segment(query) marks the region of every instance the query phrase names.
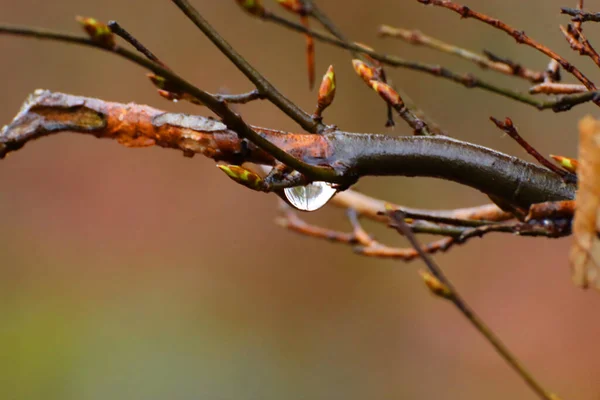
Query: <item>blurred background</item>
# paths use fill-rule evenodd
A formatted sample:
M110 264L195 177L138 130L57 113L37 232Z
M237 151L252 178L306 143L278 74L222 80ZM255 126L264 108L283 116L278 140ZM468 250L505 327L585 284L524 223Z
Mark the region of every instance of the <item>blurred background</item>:
M440 395L447 399L532 399L534 395L451 305L432 297L418 278L419 261L408 263L362 258L349 248L299 236L275 226L277 198L244 189L229 180L208 160L158 148L132 149L82 135L64 134L34 142L2 162L0 170L0 395L2 399L86 400L125 399L212 399L216 400L321 399L425 399ZM600 399L599 294L579 290L571 285L567 254L571 240L525 239L499 235L473 241L436 258L470 303L542 382L566 399ZM244 92L253 87L169 1L58 1L22 0L0 4L1 21L79 32L75 15L117 20L178 72L208 91ZM160 99L140 68L114 56L89 49L13 37L0 37L2 92L0 99L0 124L9 123L28 94L39 88L124 102L134 101L170 110L211 115L205 110ZM518 146L489 123L488 116L511 117L524 136L543 152L575 157L578 119L598 110L589 104L561 114L542 112L494 95L410 71L388 69L392 81L453 136L527 158ZM484 48L538 70L547 66L547 58L497 31L442 9L421 6L416 0L320 0L319 4L350 38L406 58L441 64L525 91L528 83L488 72L457 58L375 36L380 23L416 29L478 52ZM307 90L303 37L244 14L233 1L194 0L194 5L246 58L298 105L312 112L317 96ZM318 77L333 63L338 77L337 101L326 113L326 121L355 132L386 132L384 104L354 75L347 52L317 43ZM571 51L557 28L569 20L559 14L559 6L576 6L556 0L502 1L469 0L468 5L518 27L574 61L594 80L599 75L592 63ZM385 178L360 180L359 191L407 206L446 208L480 205L488 200L475 190L432 179ZM265 101L238 109L251 124L296 131L298 127ZM332 208L309 215L309 221L348 230L343 213ZM380 240L397 247L406 244L392 231L366 224ZM591 23L584 28L592 43L600 44L600 27ZM391 135L410 134L401 121Z

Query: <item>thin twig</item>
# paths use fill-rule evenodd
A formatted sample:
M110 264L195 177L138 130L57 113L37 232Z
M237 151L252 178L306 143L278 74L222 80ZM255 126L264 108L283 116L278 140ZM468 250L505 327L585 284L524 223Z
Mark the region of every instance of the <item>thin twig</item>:
M431 274L447 289L446 296L469 321L486 339L502 357L540 398L547 400L554 400L557 398L542 386L491 329L484 322L461 296L442 270L426 252L422 251L422 247L409 226L405 222L401 215L397 214L393 214L392 219L398 232L405 236L419 255L426 265Z
M218 99L231 104L246 104L255 100L260 100L265 99L264 95L260 93L257 89L256 89L249 92L240 94L223 94L219 93L214 95Z
M142 43L128 31L124 28L116 21L109 21L107 25L113 33L117 35L133 46L136 50L152 61L163 66L168 69L171 69ZM245 104L252 101L266 98L256 89L255 89L247 93L239 94L213 94L213 97L231 104ZM203 105L200 101L189 96L181 96L180 94L171 92L165 90L161 90L158 92L165 92L163 96L173 100L181 98L190 101L195 104L199 105ZM155 76L149 76L154 82ZM165 82L164 84L169 84Z
M572 182L576 181L576 176L566 171L547 159L525 140L518 132L511 119L507 117L503 122L493 117L489 118L497 127L503 131L518 143L524 150L538 161L542 165L560 176L564 179Z
M520 77L528 80L533 83L538 83L544 81L544 72L534 71L516 64L497 60L492 60L488 57L460 47L448 43L424 34L417 30L410 30L392 27L387 25L381 25L378 32L381 37L390 37L402 39L411 44L416 45L425 46L443 52L457 56L472 62L484 69L490 69L503 74Z
M282 94L258 71L243 58L201 15L187 0L171 0L212 42L256 87L261 94L306 130L306 131L314 133L322 131L326 129L325 125L313 119L310 114L306 113Z
M0 34L9 34L46 40L52 40L87 46L116 54L143 67L168 80L170 84L175 85L185 92L195 97L223 119L224 123L238 134L256 144L259 148L263 149L284 164L304 174L312 179L331 182L340 181L338 174L332 169L316 167L303 162L292 156L255 132L252 128L243 121L240 116L230 110L226 103L218 99L188 82L167 68L135 53L118 46L111 48L104 47L92 40L66 33L58 32L37 28L0 25Z
M587 88L580 84L559 83L551 82L544 82L531 87L530 86L529 93L534 94L549 94L560 95L582 93L587 92Z
M558 238L566 236L571 234L571 222L572 218L556 218L554 219L532 220L525 222L515 222L481 226L466 230L456 239L458 243L463 244L470 239L475 238L480 238L489 233L508 233L522 236L535 237Z
M456 245L461 245L473 238L479 238L490 233L506 233L526 236L547 237L560 237L570 234L570 222L573 212L572 202L566 202L546 203L538 207L533 207L528 217L529 221L479 225L475 220L466 222L462 221L467 225L471 223L474 227L462 226L450 226L442 224L435 224L427 221L408 219L408 215L400 214L405 216L404 220L415 234L427 234L444 236L444 238L427 243L422 249L429 254L447 250ZM411 248L400 248L390 247L374 240L362 227L358 220L359 215L364 215L352 207L346 208L348 216L354 230L350 233L322 227L308 223L302 219L286 205L282 204L282 216L276 220L277 224L284 228L305 236L351 245L356 253L364 256L412 261L419 255ZM385 220L389 221L391 215L382 213L381 216L386 215Z
M489 25L506 33L515 39L517 43L527 45L535 49L551 58L556 60L565 70L574 76L591 91L596 90L596 86L577 68L555 52L546 46L536 41L528 36L523 32L512 27L502 21L479 12L474 11L466 6L458 4L448 0L416 0L423 4L442 7L458 13L463 18L473 18Z
M315 1L311 0L303 0L306 8L310 16L317 20L324 28L336 38L347 45L351 43L348 39L326 14L322 11ZM387 110L386 127L393 127L395 124L393 116L393 111L391 105L386 105ZM371 63L372 59L365 57L363 52L359 52L354 50L350 50L351 54L354 59L360 59L368 63ZM386 73L382 65L373 65L380 69L380 77L383 83L388 83ZM422 112L421 113L425 119L427 119Z
M389 85L378 79L368 80L367 84L373 88L386 102L390 107L394 109L403 120L412 128L415 135L433 136L434 135L425 121L421 119L410 110L406 105L400 94Z
M501 87L481 79L471 74L459 74L438 65L432 65L403 59L399 57L380 53L355 43L347 43L323 33L307 29L300 25L267 11L258 17L266 21L272 22L284 27L304 34L309 33L316 39L322 42L352 51L361 52L386 65L394 67L407 69L425 73L455 82L469 88L479 88L511 99L534 107L540 110L551 109L555 111L563 111L570 108L574 105L592 100L596 92L581 93L582 98L562 98L550 100L541 100L510 89Z
M353 228L352 232L343 232L325 228L308 223L302 219L286 205L281 217L276 219L276 223L280 226L291 231L298 233L304 236L322 239L342 244L351 245L355 253L360 255L377 258L398 259L406 261L410 261L418 257L418 253L412 248L399 248L387 246L373 239L364 229L358 221L358 213L352 209L347 210L348 218ZM454 237L446 237L431 242L423 246L423 251L430 253L434 253L447 250L457 242Z
M571 8L565 7L561 7L561 14L567 14L573 17L571 21L585 22L589 21L596 22L600 22L600 12L589 12L578 9Z
M411 213L436 217L442 217L460 219L496 221L494 222L505 221L514 218L513 215L500 209L496 204L490 204L474 207L464 208L449 210L426 210L413 208L392 204L391 207ZM388 218L381 214L386 211L387 202L383 201L353 190L347 190L337 194L329 203L341 208L351 208L357 211L360 215L379 222L387 222Z
M582 31L582 21L577 20L579 21L574 21L574 26L578 31ZM583 10L584 6L584 0L578 0L577 9L579 10Z
M133 46L137 51L141 53L149 59L167 68L169 67L162 61L152 52L136 38L132 34L126 30L116 21L109 21L107 25L113 33L117 35Z
M600 67L600 56L597 52L593 47L581 30L579 30L574 26L569 24L566 28L560 25L560 29L572 49L579 52L580 55L589 56L596 65Z

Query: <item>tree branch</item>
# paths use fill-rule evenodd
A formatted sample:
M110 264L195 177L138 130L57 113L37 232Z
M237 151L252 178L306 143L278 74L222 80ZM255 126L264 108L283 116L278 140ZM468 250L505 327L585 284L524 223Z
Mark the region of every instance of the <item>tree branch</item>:
M570 73L591 91L596 90L596 86L577 68L555 52L546 46L538 42L526 35L524 31L518 30L498 19L473 10L466 6L455 3L449 0L416 0L420 3L428 5L432 5L442 7L458 13L463 18L473 18L502 31L506 33L515 39L517 43L524 44L533 48L553 59L557 61L563 69Z
M551 109L555 111L564 111L563 104L569 103L574 105L593 100L598 92L589 92L575 96L584 96L580 97L561 98L548 100L540 100L522 93L498 86L490 82L481 79L471 74L459 74L439 65L432 65L404 59L396 56L379 53L356 43L348 43L320 32L312 30L281 17L265 9L264 14L257 16L263 20L271 22L303 34L310 33L316 40L355 52L366 54L385 65L412 70L449 80L469 88L479 88L537 108L539 110Z
M484 321L476 314L474 310L459 293L440 267L435 262L423 249L421 245L413 233L411 229L404 221L402 214L395 213L390 216L391 220L398 232L407 238L426 265L429 272L423 275L425 281L432 292L437 295L450 301L485 338L511 367L542 400L556 400L557 396L547 390L540 383L514 354L510 350Z
M449 180L471 187L515 205L527 209L531 204L547 201L573 199L576 185L565 182L553 172L511 156L483 147L442 136L428 137L407 136L397 137L375 134L360 134L336 131L318 135L283 132L265 128L251 127L262 139L281 149L299 162L336 171L337 182L352 184L360 177L388 175L434 177ZM275 165L275 157L251 143L245 146L237 133L218 121L198 116L170 113L146 106L105 102L101 100L39 90L29 98L11 124L4 127L0 133L0 142L3 146L0 157L20 148L29 141L44 136L68 130L116 140L130 147L158 146L179 149L189 156L199 153L216 160L239 165L244 162Z
M560 9L562 14L567 14L573 17L571 21L578 22L585 22L589 21L596 22L600 22L600 12L589 12L578 9L564 7Z
M306 131L314 133L325 129L324 125L316 121L308 114L302 110L279 92L269 81L245 60L200 14L187 0L172 0L175 5L197 26L226 57L255 85L259 92L286 114L300 124Z
M88 46L116 54L145 68L168 80L169 84L174 86L197 99L222 118L224 123L242 137L246 138L269 153L279 161L305 175L310 179L340 183L347 182L340 178L335 170L308 165L288 154L258 134L235 113L229 108L226 102L194 86L164 66L121 47L117 46L108 48L92 40L65 33L36 28L0 25L0 34L9 34L35 38L45 40L52 40Z
M541 83L544 79L544 73L526 68L514 63L507 62L496 59L490 59L489 52L487 57L469 50L448 43L424 34L417 30L409 30L401 28L397 28L387 25L381 25L378 32L380 37L389 37L402 39L408 43L419 46L424 46L446 53L454 55L472 62L484 69L490 69L503 74L519 77L527 80L533 83Z
M496 204L489 204L481 206L448 210L428 210L412 208L391 204L392 208L401 210L409 213L459 219L463 219L481 221L481 220L494 221L504 221L515 218L512 214L501 210ZM387 222L389 218L382 214L386 211L386 205L390 206L390 203L374 198L353 190L348 190L337 194L331 201L331 204L344 209L354 209L360 215L379 222Z

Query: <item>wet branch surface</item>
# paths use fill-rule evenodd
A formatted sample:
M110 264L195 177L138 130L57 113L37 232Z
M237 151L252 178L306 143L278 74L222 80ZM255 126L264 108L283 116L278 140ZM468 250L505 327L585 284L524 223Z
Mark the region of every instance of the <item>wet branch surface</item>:
M576 185L564 181L560 176L544 168L487 148L442 136L426 137L411 136L393 137L387 135L354 133L334 131L319 135L283 132L265 128L251 127L264 139L306 164L338 170L340 182L354 183L360 177L385 175L434 177L453 181L471 187L520 207L528 208L532 204L547 201L573 199ZM276 165L274 157L251 143L245 143L237 133L218 121L204 117L166 112L146 106L108 102L101 100L39 90L30 96L15 119L0 132L0 157L19 149L29 141L44 136L65 131L78 132L115 140L129 147L145 147L154 145L182 150L186 155L202 154L215 160L240 165L245 161L266 165Z

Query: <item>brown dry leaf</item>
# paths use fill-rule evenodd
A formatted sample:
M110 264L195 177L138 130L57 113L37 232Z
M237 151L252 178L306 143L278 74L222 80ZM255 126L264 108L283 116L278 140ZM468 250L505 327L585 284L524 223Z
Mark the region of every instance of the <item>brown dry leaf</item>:
M592 286L600 291L600 240L598 236L600 220L600 122L590 116L587 116L579 122L579 147L578 190L576 196L576 209L573 224L574 241L570 254L570 259L573 275L573 280L575 284L584 288Z

